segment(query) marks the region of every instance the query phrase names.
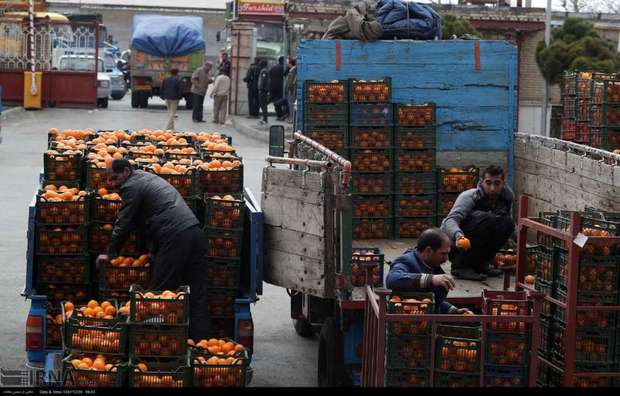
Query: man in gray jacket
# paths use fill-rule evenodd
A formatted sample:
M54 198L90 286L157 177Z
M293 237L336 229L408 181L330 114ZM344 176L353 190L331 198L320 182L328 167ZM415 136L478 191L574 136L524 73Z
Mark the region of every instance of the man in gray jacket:
M499 276L501 271L492 267L491 264L496 254L507 241L515 231L515 223L513 219L512 210L514 195L510 188L506 185L504 172L502 167L491 165L484 170L481 180L476 189L467 190L459 195L447 217L442 221L441 228L451 239L453 243L450 259L452 264L451 272L456 278L471 280L484 280L488 276ZM458 242L462 239L469 239L469 244L465 241Z
M191 79L192 86L191 87L191 91L193 95L193 107L192 118L194 122L205 122L203 118L203 110L204 100L208 87L213 81L210 75L213 63L209 61L205 61L203 66L196 69L193 73Z
M154 174L139 170L133 170L128 160L121 159L113 161L107 170L108 182L114 189L120 191L122 202L112 233L112 241L107 255L98 255L97 265L112 258L117 257L130 232L136 228L143 227L153 243L153 251L154 259L148 289L155 291L174 290L183 285L190 285L190 338L197 339L205 338L208 330L208 317L206 311L206 250L207 242L198 220L175 188L162 178Z

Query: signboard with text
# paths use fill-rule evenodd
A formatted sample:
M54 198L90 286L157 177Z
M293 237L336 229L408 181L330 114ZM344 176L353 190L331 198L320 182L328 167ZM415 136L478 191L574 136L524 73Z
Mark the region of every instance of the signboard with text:
M285 1L273 1L251 0L239 0L238 6L239 6L238 11L239 15L285 15Z

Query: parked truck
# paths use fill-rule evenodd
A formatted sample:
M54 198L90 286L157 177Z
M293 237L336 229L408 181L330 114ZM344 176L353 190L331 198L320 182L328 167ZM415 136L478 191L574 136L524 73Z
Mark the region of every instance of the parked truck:
M133 32L131 42L130 68L132 96L131 103L133 108L147 108L149 98L159 95L162 81L169 76L170 70L174 68L179 70L179 78L183 81L185 105L187 109L192 109L191 76L194 71L203 64L205 52L205 42L203 36L203 20L199 17L191 17L148 15L135 15L133 21Z

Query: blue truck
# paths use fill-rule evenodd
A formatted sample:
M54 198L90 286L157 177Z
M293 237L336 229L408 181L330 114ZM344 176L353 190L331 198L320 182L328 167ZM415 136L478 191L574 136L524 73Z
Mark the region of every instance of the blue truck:
M23 294L31 303L26 323L26 344L27 366L39 383L45 385L57 385L61 383L59 365L62 358L62 349L48 347L47 332L48 296L36 292L34 261L35 256L36 193L29 207L26 284ZM234 334L234 339L248 347L250 352L250 359L254 343L254 325L250 308L250 304L255 303L262 291L263 227L263 215L259 204L250 190L246 188L244 193L245 209L245 219L243 247L243 257L241 269L242 276L238 295L235 301ZM246 382L251 381L251 369Z
M436 106L436 163L438 167L502 165L507 171L510 185L514 179L513 136L516 127L517 49L505 41L471 40L423 41L390 41L366 42L351 40L307 40L301 42L297 51L297 130L305 130L305 109L304 82L325 82L353 79L370 81L391 78L393 103L418 104L433 102ZM330 162L336 170L339 165L296 134L294 146L306 148L292 151L289 156L296 159L288 165L294 169L266 172L263 176L263 208L265 219L265 282L287 288L291 297L291 316L296 332L304 338L319 334L317 373L319 386L360 385L363 333L363 292L347 283L351 247L379 247L387 259L397 257L403 250L412 246L413 241L374 240L366 242L351 240L350 194L335 187L331 191L321 190L319 196L310 176L312 167L302 164L305 160L318 158ZM305 213L299 209L294 193L302 203L315 199L310 206L326 210ZM303 241L297 249L281 249L279 242L295 239ZM278 196L279 205L271 205L271 196L287 194L285 198ZM287 216L282 208L286 203L294 215ZM287 192L277 187L286 180ZM320 241L308 246L308 240Z

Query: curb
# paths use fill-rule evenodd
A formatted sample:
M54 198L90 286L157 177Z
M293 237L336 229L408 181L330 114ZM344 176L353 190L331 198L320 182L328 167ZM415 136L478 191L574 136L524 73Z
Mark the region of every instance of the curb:
M0 115L3 119L7 118L11 115L25 111L25 110L23 107L19 106L20 107L15 107L3 110L1 114Z
M267 144L269 143L269 129L270 125L264 130L252 127L247 125L243 122L237 121L238 117L231 117L232 121L232 125L235 129L235 130L243 135ZM288 132L285 127L285 139L292 139L292 128Z

